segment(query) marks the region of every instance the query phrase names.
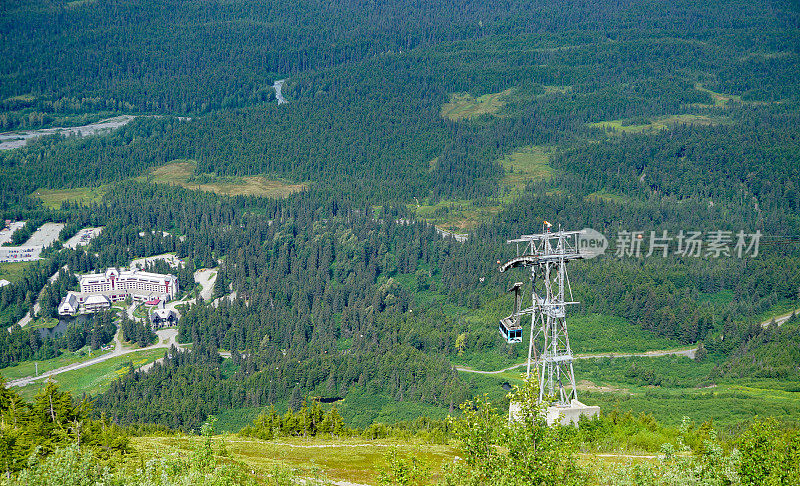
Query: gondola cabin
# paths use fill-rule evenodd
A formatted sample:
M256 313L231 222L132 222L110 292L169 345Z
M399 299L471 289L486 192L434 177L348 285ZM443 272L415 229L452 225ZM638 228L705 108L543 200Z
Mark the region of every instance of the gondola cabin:
M520 313L521 307L521 288L523 284L522 282L515 282L508 290L508 292L513 292L515 297L514 308L514 312L509 316L500 320L499 329L501 336L509 343L518 343L522 342L522 336L521 317Z
M515 316L513 315L508 317L501 319L499 325L499 329L501 336L505 339L507 343L522 343L522 328L520 324L520 316Z

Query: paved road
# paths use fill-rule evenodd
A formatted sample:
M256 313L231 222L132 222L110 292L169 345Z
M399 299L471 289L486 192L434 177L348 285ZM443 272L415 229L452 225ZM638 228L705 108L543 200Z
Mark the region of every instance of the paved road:
M163 349L168 348L174 344L178 347L181 346L175 341L178 331L175 329L166 329L157 331L158 341L155 345L143 348L123 348L122 344L119 339L119 331L115 337L115 349L112 351L93 359L69 365L43 373L35 377L30 376L11 381L7 383L7 387L18 386L25 386L36 381L60 374L66 372L80 369L100 363L109 359L141 351L156 349Z
M697 348L693 348L686 350L662 350L650 351L642 353L612 353L590 354L575 355L574 359L620 358L625 357L658 357L670 355L682 355L694 360ZM499 374L528 365L526 361L497 371L486 371L476 370L466 367L455 366L455 369L459 371L481 374Z
M138 318L134 316L134 313L136 309L140 304L141 303L137 301L133 301L132 303L126 310L127 315L130 320L138 320Z

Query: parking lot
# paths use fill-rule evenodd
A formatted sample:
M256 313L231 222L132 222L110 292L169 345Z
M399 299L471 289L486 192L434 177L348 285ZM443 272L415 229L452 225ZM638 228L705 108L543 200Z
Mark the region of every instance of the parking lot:
M11 241L11 238L14 232L23 227L26 223L26 221L18 221L14 222L11 222L7 228L0 229L0 246Z
M61 223L45 223L35 232L31 236L25 243L19 246L0 246L0 262L9 262L30 261L39 259L42 249L51 244L57 239L60 232L65 225ZM9 242L12 232L8 235Z
M80 246L85 246L89 244L93 238L100 234L103 228L101 226L96 228L86 228L81 230L72 237L66 242L64 246L71 249L75 249Z

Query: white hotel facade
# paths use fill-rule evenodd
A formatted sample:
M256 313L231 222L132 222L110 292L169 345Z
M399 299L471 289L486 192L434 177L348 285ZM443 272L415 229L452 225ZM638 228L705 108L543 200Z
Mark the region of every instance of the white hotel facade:
M179 291L178 279L173 275L158 274L137 270L119 270L115 268L110 268L103 273L87 274L79 276L80 292L69 292L60 303L58 310L60 315L67 315L82 312L91 312L104 308L109 308L113 302L124 300L129 296L135 301L146 301L157 300L166 302L175 298Z

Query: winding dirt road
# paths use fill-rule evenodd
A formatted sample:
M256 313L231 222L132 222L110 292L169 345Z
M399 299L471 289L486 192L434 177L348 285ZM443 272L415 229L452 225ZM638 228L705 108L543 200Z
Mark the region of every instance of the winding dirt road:
M774 320L777 326L780 326L786 322L796 313L800 313L800 309L796 309L795 311L779 316L766 320L760 324L762 328L767 328L771 323Z
M583 359L616 358L635 357L659 357L671 355L681 355L689 358L694 359L697 350L696 346L695 348L683 350L661 350L649 351L642 353L611 353L589 354L574 355L574 360ZM526 361L500 370L492 371L486 371L476 370L466 367L455 366L455 369L459 371L481 374L499 374L528 365Z

